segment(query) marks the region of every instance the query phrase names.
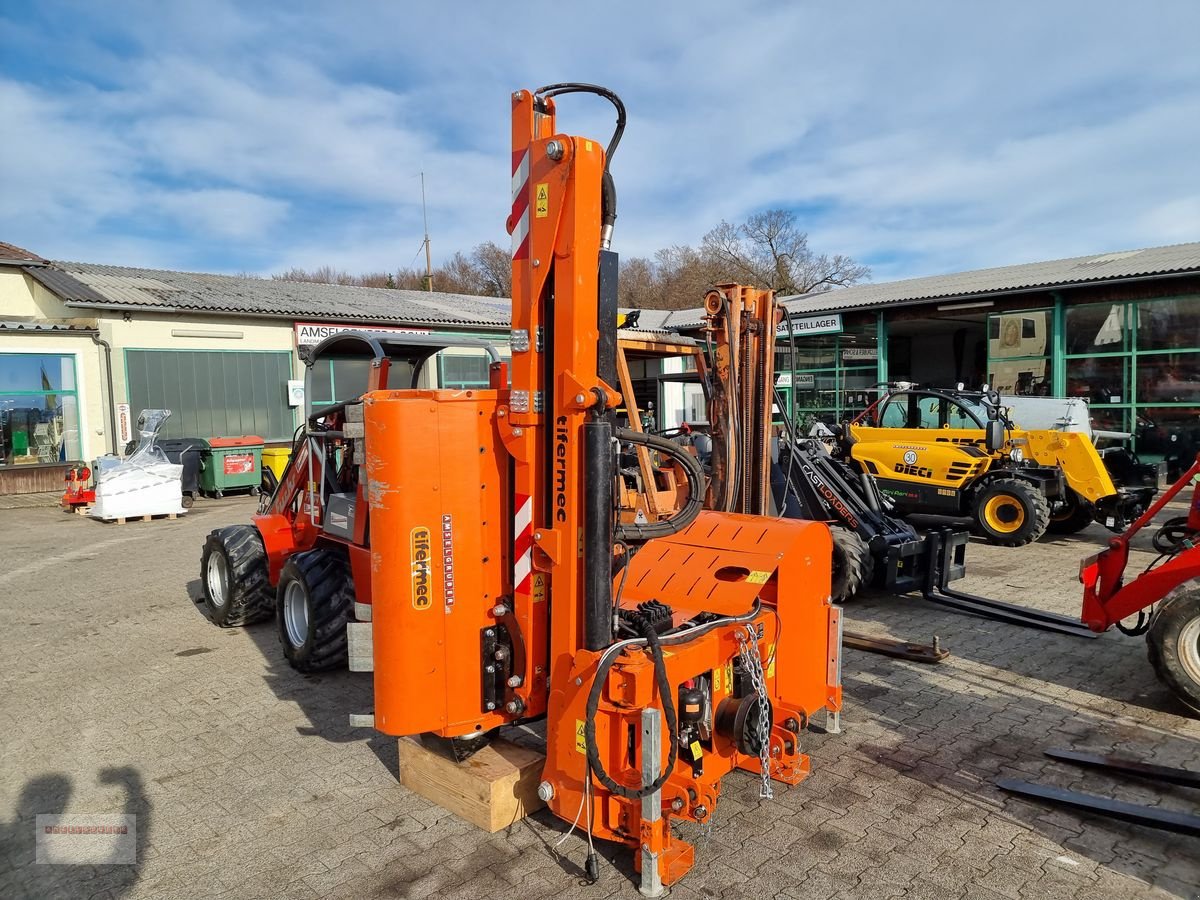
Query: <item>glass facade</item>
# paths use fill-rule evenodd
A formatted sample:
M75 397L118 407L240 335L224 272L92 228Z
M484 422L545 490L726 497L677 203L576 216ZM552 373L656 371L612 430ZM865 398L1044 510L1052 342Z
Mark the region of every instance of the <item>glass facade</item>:
M79 460L81 453L75 358L70 354L36 354L0 353L0 464L11 466L54 463Z
M1179 297L1072 305L1059 298L1057 307L989 313L986 326L987 380L1004 394L1081 397L1088 401L1095 429L1134 433L1136 451L1147 461L1169 460L1171 469L1185 468L1200 450L1200 294ZM871 388L880 380L880 373L907 371L908 362L879 347L875 322L847 323L842 333L797 339L794 372L786 336L780 336L776 362L780 391L795 400L797 418L803 427L818 419L830 424L851 417L877 396ZM953 319L948 317L946 344L949 353ZM925 322L936 322L940 317L932 313Z
M864 322L845 324L841 333L796 339L794 357L786 334L777 338L776 358L777 386L788 404L794 402L795 416L801 430L806 431L816 421L831 423L850 417L866 408L875 397L871 389L878 381L878 359L877 322L873 318Z

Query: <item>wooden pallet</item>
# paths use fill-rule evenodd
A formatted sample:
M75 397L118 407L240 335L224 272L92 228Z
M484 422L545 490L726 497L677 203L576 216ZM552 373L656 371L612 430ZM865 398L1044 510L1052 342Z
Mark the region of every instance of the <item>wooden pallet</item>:
M400 776L404 786L488 832L496 833L545 805L536 795L545 757L543 753L498 739L462 763L455 763L430 751L415 739L402 737L399 741Z
M122 525L131 522L136 522L140 521L147 522L154 520L174 520L178 518L179 514L173 513L163 514L107 518L89 516L105 523L114 523ZM81 511L77 508L77 513L83 515L90 515L87 511Z

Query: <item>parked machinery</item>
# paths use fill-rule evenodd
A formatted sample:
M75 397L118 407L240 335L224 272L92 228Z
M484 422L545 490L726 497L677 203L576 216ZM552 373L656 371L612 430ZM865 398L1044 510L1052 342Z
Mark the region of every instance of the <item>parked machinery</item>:
M1122 534L1109 540L1108 548L1082 560L1079 577L1084 587L1082 619L1093 630L1099 633L1115 625L1126 634L1146 636L1149 659L1157 675L1193 713L1200 715L1200 481L1200 458ZM1195 481L1188 516L1167 521L1154 535L1154 547L1161 554L1150 566L1127 582L1124 577L1133 536L1150 524L1166 505ZM1123 620L1136 615L1133 627L1123 626Z
M843 436L843 455L853 466L876 477L882 491L892 499L898 512L972 517L977 532L995 545L1020 546L1038 539L1052 524L1060 532L1076 531L1094 519L1117 531L1142 511L1154 494L1154 487L1132 486L1118 490L1090 439L1084 434L1051 430L1023 430L1009 419L996 392L920 389L905 385L889 391L848 426Z
M292 452L282 477L269 497L264 497L252 524L218 528L208 535L201 559L201 584L209 619L221 627L239 626L275 617L285 656L294 668L308 672L346 666L348 650L346 625L353 620L355 601L370 609L370 558L368 512L360 470L363 457L361 404L357 399L313 409L295 435ZM361 389L413 388L425 382L427 363L447 348L467 348L486 353L494 364L500 359L496 349L481 340L401 333L342 332L326 339L307 356L308 369L336 357L345 370L357 370Z
M825 524L702 510L705 482L695 457L674 442L617 426L616 255L609 250L617 199L609 165L624 127L624 107L613 93L591 85L561 84L512 96L513 132L513 314L511 387L505 363L491 363L489 388L476 390L386 389L380 376L362 398L313 413L278 491L254 524L211 534L202 565L211 609L232 608L225 621L262 613L268 583L277 582L281 629L292 609L305 611L311 629L315 598L354 592L352 668L374 670L374 726L388 735L422 735L457 758L471 754L502 725L546 717L547 755L540 794L558 817L581 823L588 834L636 847L643 892L655 896L691 868L694 849L671 832L673 820L710 823L724 774L738 767L760 776L762 796L771 796L772 780L795 784L809 772L798 738L815 713L840 710L840 617L829 601L831 541ZM616 504L618 441L673 459L684 488L679 511L653 521L623 521ZM608 144L556 132L556 97L581 91L601 96L617 108L618 127ZM385 377L392 355L380 344L372 366ZM599 858L591 852L587 870L595 876Z

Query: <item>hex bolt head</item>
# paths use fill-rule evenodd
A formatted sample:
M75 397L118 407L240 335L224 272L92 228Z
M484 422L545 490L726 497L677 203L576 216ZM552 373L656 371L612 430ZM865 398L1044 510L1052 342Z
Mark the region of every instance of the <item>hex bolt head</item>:
M684 803L682 798L677 797L671 801L671 807L672 811L678 813L682 811L684 807Z
M555 793L554 786L548 781L542 781L539 785L537 791L538 797L544 802L548 802L553 798Z
M510 609L504 604L498 604L491 609L492 616L500 617L507 615Z
M507 682L508 687L513 688L520 687L523 682L521 676L514 675L509 678Z
M705 819L708 815L708 809L703 805L699 805L695 807L694 814L697 819Z
M495 632L494 631L494 630L489 628L485 630L485 636L490 637L494 637Z
M485 672L488 674L494 674L495 670L495 666L490 664L485 667Z
M562 159L565 150L563 143L557 140L550 140L546 145L546 155L551 159L556 161Z
M576 395L575 402L580 405L584 404L586 397L581 393Z
M496 708L496 704L490 700L485 703L485 707L488 711L492 711Z
M540 266L540 259L536 258L532 260L532 268L536 268Z

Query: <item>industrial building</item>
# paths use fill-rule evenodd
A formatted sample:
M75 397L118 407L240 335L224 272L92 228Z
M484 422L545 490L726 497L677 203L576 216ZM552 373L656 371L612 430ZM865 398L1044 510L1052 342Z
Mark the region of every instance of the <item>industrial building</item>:
M301 419L305 350L336 329L367 327L487 337L507 351L510 303L504 299L49 261L12 245L0 244L0 494L53 490L61 485L65 465L119 450L136 434L136 416L143 407L170 408L166 436L260 435L269 443L288 443ZM1086 397L1098 428L1134 433L1139 453L1150 460L1193 457L1200 447L1200 242L852 287L820 294L784 298L792 324L780 332L777 385L802 420L839 421L866 407L878 383L899 379L937 386L990 383L1008 393ZM697 387L638 370L639 395L657 396L658 424L663 428L704 416ZM436 375L443 386L476 386L487 382L484 356L466 351L443 354ZM335 362L311 376L308 403L342 398L355 375ZM702 323L699 308L671 311L643 310L638 327L695 334Z

